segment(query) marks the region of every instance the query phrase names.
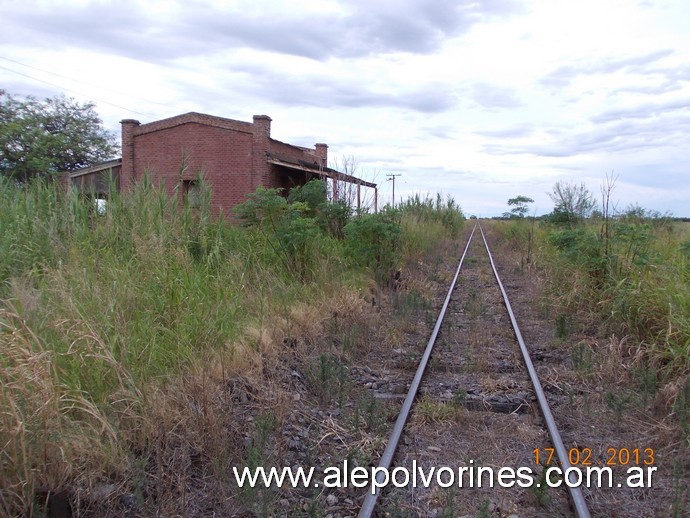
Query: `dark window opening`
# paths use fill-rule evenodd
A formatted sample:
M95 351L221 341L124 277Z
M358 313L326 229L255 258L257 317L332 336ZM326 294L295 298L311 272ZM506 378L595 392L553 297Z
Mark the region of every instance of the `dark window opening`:
M184 198L191 208L198 208L201 204L201 186L197 180L183 180L183 192Z

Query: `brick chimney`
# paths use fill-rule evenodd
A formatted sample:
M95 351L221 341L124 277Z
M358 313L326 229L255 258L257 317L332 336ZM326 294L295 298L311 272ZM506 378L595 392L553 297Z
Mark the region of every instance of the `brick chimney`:
M271 123L272 119L266 115L254 115L253 118L255 128L254 129L255 134L260 133L264 135L268 138L270 138L271 128Z
M327 168L328 161L327 163L328 155L327 157L328 151L328 145L324 143L315 143L315 153L320 161L320 165Z
M132 119L125 119L121 121L122 145L122 166L120 176L120 187L121 191L127 191L133 184L135 180L134 161L134 134L136 130L140 125L139 121Z
M271 118L266 115L253 115L253 133L252 156L252 178L251 183L253 191L260 185L271 187L269 176L270 168L266 158L269 151L269 143L271 128Z

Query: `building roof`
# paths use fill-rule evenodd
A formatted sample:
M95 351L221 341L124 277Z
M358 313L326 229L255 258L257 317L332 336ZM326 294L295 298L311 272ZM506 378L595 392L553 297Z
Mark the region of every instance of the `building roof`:
M316 165L312 163L301 161L297 163L293 161L289 161L282 158L272 156L268 156L267 161L272 164L277 165L296 170L304 171L324 177L373 188L377 186L375 183L368 182L361 179L338 171L330 168Z
M111 169L115 167L121 166L122 162L122 158L118 158L96 164L73 171L69 171L61 174L66 174L70 178L74 178L85 175L99 172L104 171Z
M251 133L252 131L253 123L204 114L196 112L190 112L148 123L142 124L137 121L131 120L138 124L134 134L139 135L158 131L190 123L196 123L226 129L246 132Z
M134 119L127 119L122 121L123 124L128 123L133 126L132 131L133 136L137 136L167 129L187 124L195 123L230 130L253 133L255 123L247 122L194 112L189 112L183 114L144 124ZM269 125L269 138L271 142L301 151L313 161L300 160L296 161L292 158L286 158L280 154L269 153L265 156L268 163L295 170L305 171L319 176L373 188L377 187L375 183L368 182L351 175L318 164L320 160L315 149L284 143L271 138ZM70 179L86 175L102 172L122 165L122 159L118 158L97 164L71 172L65 173ZM270 117L263 115L256 115L253 120L266 120L270 123ZM317 149L325 144L317 144Z

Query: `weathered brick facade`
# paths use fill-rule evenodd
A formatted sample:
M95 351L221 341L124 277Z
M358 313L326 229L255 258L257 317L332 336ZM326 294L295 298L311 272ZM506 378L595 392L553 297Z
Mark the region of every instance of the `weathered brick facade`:
M247 194L255 191L258 186L288 190L295 185L301 185L312 178L329 178L374 188L375 185L328 168L327 144L319 143L312 149L287 144L271 138L271 118L265 115L255 115L251 123L192 112L146 124L130 119L122 120L122 152L121 167L117 170L120 189L125 191L146 175L156 185L164 189L171 196L185 191L179 185L189 185L201 176L211 189L211 204L214 214L229 213L231 208L244 201ZM69 175L75 177L83 173L76 172ZM92 174L99 174L97 169Z
M214 212L226 211L245 200L246 194L252 192L259 186L288 188L291 180L298 184L302 183L287 171L268 163L267 158L276 155L297 163L301 161L318 166L327 156L318 157L316 149L308 150L281 143L270 138L270 117L263 115L255 116L253 123L238 121L194 113L183 115L143 125L131 120L122 121L122 140L123 158L121 184L126 188L146 174L172 196L179 180L193 180L200 174L211 188L212 195L211 204Z

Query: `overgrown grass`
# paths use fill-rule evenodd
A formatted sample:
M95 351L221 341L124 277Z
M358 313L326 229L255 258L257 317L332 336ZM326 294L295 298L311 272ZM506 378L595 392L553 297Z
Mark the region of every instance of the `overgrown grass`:
M254 401L263 401L261 391L272 391L272 374L280 365L285 346L297 334L310 344L326 333L334 315L358 315L366 310L364 291L374 277L383 286L404 263L404 251L419 250L420 235L427 241L422 248L433 249L434 239L447 238L435 225L457 232L463 216L453 202L434 207L416 200L394 213L363 216L371 233L348 230L362 225L346 211L309 206L309 199L284 204L269 193L267 200L277 208L275 225L254 224L243 227L210 216L207 191L196 207L166 196L145 181L124 196L112 190L105 211L98 211L93 200L43 182L20 186L0 178L0 397L4 403L0 419L0 515L44 513L49 496L66 488L86 499L100 478L120 481L141 499L148 498L158 513L179 512L180 489L159 472L144 498L143 483L165 465L181 474L193 471L197 457L208 459L222 483L228 458L246 458L242 445L231 438L244 434L247 423L224 417L233 406L228 394L253 392ZM331 364L322 350L302 348L320 368L316 379L328 383ZM271 392L264 405L278 414L282 399ZM364 341L354 337L349 349Z
M591 304L589 310L601 316L611 330L620 334L634 337L639 345L634 354L672 376L687 374L690 370L690 321L687 317L690 313L690 272L687 259L687 241L685 223L658 222L641 219L622 218L611 224L609 239L605 239L600 229L601 223L594 223L572 230L548 229L547 242L559 251L560 271L564 273L575 268L586 275L578 274L570 278L578 280L578 285L568 283L583 295L582 302Z
M682 386L690 373L690 247L690 224L683 222L675 222L663 217L649 217L638 209L608 220L594 219L567 226L543 222L536 225L537 262L547 273L559 313L577 311L593 325L608 334L626 337L627 346L621 349L619 361L631 370L653 369L657 383ZM527 221L495 226L513 245L524 252L527 246ZM523 229L516 229L514 225L523 225Z
M402 216L401 223L405 233L405 255L409 257L428 255L438 243L445 239L457 237L464 225L464 214L453 198L448 197L444 200L439 193L434 199L427 195L423 199L418 193L399 204L398 209Z
M74 193L63 194L53 185L38 182L22 187L0 180L0 237L3 309L0 318L0 392L7 409L0 417L0 439L3 445L0 482L4 515L17 510L34 513L37 490L55 491L93 472L125 470L128 452L143 449L155 434L150 386L164 387L167 382L237 341L241 323L247 320L252 301L239 301L251 280L264 279L265 262L250 263L258 239L248 233L240 237L236 228L208 220L208 213L183 206L143 184L126 198L112 192L105 214L98 213L93 202Z

